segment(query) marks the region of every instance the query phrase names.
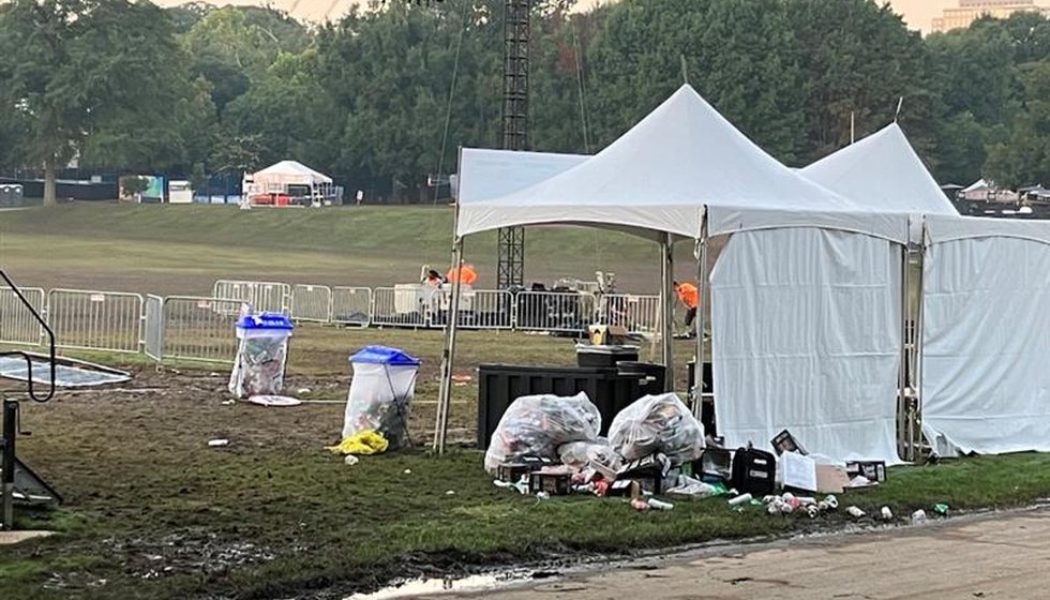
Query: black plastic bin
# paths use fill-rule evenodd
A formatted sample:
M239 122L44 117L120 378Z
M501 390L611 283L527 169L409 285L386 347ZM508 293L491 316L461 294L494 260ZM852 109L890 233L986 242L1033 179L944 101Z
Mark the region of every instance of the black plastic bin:
M640 375L638 368L631 368L631 374L621 374L615 369L569 367L548 367L484 364L479 367L479 388L477 442L481 449L487 448L500 419L513 401L522 396L544 394L571 396L583 391L597 407L602 417L602 435L606 433L612 420L619 411L642 396L663 393L665 371L662 365L645 365L646 376Z

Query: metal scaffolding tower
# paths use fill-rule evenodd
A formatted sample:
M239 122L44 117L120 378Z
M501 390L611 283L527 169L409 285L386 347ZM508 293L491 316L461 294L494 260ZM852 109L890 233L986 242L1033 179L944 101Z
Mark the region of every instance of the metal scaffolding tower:
M504 20L504 78L502 116L502 140L504 150L524 150L528 149L529 47L530 28L529 17L530 0L506 0ZM524 265L525 243L524 229L520 227L500 229L499 233L498 252L497 289L503 289L524 284Z

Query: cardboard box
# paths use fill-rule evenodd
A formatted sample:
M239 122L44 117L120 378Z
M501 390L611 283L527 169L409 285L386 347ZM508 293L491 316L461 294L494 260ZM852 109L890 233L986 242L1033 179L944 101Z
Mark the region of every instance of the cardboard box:
M847 463L846 468L847 473L850 479L860 475L874 482L882 483L886 481L886 466L884 461L856 461Z
M849 484L850 480L845 468L833 465L818 465L816 467L816 485L818 493L827 494L841 494Z

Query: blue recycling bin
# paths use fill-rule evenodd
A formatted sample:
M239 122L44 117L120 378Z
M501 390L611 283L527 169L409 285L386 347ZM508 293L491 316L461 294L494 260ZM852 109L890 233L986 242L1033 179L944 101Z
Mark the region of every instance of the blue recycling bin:
M421 361L399 349L380 346L369 346L349 357L353 372L344 419L342 435L343 439L365 430L374 430L386 436L391 450L409 445L408 422L411 402L414 395L414 387Z

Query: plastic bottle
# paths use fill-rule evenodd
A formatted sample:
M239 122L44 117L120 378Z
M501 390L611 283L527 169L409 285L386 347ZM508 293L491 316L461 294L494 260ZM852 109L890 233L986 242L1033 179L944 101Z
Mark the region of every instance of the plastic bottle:
M864 517L866 513L862 510L855 506L851 506L847 508L848 514L855 518L859 518Z
M674 506L672 503L662 501L655 498L650 498L647 502L648 506L653 509L658 510L673 510Z
M920 509L911 514L911 520L912 524L916 525L921 524L927 522L927 516L924 510Z
M893 514L890 508L884 505L881 510L881 515L884 521L889 521L893 519Z
M730 506L739 506L749 502L752 500L752 495L749 493L740 495L733 498L728 501Z

